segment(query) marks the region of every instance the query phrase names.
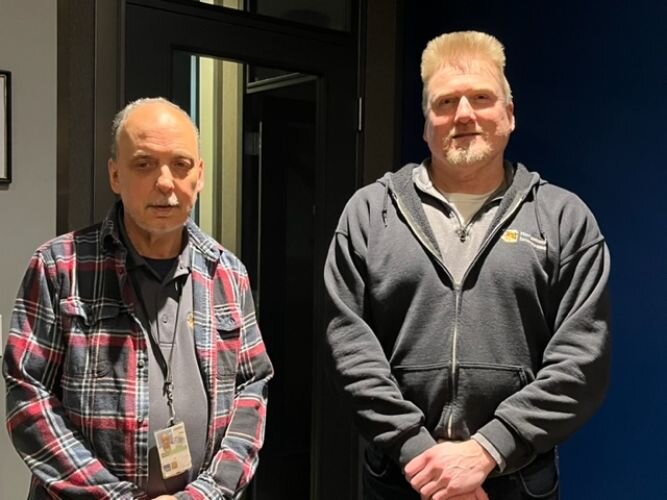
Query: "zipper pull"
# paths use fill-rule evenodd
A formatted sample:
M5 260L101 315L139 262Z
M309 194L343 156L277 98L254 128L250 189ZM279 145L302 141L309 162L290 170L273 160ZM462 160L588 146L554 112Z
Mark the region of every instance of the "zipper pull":
M456 229L456 231L455 231L458 236L460 240L460 242L464 243L465 242L468 235L468 228L467 227L463 227Z

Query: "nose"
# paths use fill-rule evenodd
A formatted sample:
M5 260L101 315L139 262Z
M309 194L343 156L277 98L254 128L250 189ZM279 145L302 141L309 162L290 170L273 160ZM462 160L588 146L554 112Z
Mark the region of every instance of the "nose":
M161 166L159 171L159 175L156 182L156 186L159 191L163 193L169 193L173 191L174 187L174 182L173 176L170 169L168 165Z
M455 117L455 121L465 123L469 121L474 119L474 111L466 96L462 96L459 101L456 111Z

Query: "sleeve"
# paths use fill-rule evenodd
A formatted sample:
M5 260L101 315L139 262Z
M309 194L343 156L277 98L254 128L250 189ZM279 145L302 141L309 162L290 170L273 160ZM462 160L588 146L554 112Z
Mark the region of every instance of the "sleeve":
M610 261L608 249L592 215L579 199L571 201L561 215L556 275L549 292L549 307L553 323L553 334L543 354L541 367L533 381L499 405L492 420L478 431L500 452L507 462L507 469L512 470L525 465L535 454L544 453L567 438L589 419L601 404L607 389L610 364L610 310L608 288Z
M327 315L328 323L325 346L325 357L336 385L342 392L344 400L353 413L358 427L362 435L403 467L413 458L437 443L424 426L424 415L418 407L404 398L391 372L390 365L379 341L367 319L366 302L366 268L363 255L366 251L366 239L358 221L369 220L365 208L354 210L352 201L346 208L331 243L324 271L324 278L327 295Z
M69 420L59 398L60 379L67 348L66 343L58 326L57 299L53 267L46 264L43 254L38 252L32 258L21 285L14 307L3 363L3 373L6 384L6 425L14 446L31 471L38 484L46 489L51 497L73 499L116 499L145 498L136 485L121 481L108 471L88 447L84 438Z
M182 491L174 495L180 499L209 499L224 500L237 498L248 485L254 475L259 459L258 454L264 442L268 383L273 375L273 368L270 361L257 323L253 299L246 272L242 269L239 288L242 317L235 394L227 428L210 466Z

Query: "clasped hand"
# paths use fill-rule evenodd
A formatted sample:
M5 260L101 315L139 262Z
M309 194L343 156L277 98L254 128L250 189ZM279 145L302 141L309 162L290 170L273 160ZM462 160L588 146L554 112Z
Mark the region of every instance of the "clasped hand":
M491 471L496 466L496 462L480 444L473 440L460 442L442 442L427 450L409 462L405 467L404 472L413 489L421 495L422 500L489 500L481 485Z

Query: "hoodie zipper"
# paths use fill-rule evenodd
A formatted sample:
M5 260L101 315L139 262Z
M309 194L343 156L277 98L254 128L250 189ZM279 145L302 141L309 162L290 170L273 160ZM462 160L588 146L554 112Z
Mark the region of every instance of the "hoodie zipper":
M493 239L500 229L515 212L524 200L526 195L522 194L512 206L507 211L480 246L473 259L467 268L459 284L456 283L449 271L438 255L422 235L420 231L413 222L411 217L393 190L389 190L390 193L404 217L409 227L421 243L432 255L450 279L454 287L455 299L455 316L454 329L452 343L452 356L450 368L450 377L452 389L451 401L455 399L457 395L457 388L458 384L457 371L458 366L457 361L458 326L459 322L461 295L462 287L470 271L476 264L480 256L485 250L491 240ZM447 419L447 438L452 439L453 412L450 410Z

